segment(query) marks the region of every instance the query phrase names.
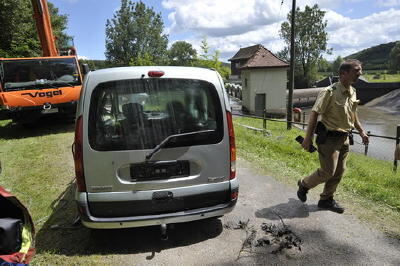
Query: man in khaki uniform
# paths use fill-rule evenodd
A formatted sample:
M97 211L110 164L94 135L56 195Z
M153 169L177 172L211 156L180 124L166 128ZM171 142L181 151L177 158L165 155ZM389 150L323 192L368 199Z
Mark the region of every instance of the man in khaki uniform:
M299 188L297 192L298 198L304 203L307 199L307 194L308 190L322 183L325 183L323 192L320 195L320 199L318 203L318 207L340 213L344 213L344 208L339 205L333 198L333 196L346 168L346 160L349 149L349 132L355 127L358 131L364 144L368 143L369 139L362 127L357 116L357 106L359 101L356 98L356 90L350 85L357 81L362 72L361 61L350 59L342 63L339 68L339 81L320 92L310 114L307 131L302 146L307 151L312 143L314 132L317 124L318 116L321 115L320 121L324 124L327 130L326 135L327 137L323 143L318 143L318 148L320 167L308 177L298 181Z

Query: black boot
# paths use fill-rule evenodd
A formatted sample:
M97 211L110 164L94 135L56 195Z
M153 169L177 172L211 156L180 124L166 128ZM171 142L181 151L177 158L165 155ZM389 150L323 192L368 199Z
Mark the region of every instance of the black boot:
M307 194L309 189L307 188L303 185L301 180L298 180L298 188L299 186L297 193L297 195L300 200L300 201L305 202L306 202L307 198Z
M318 205L319 208L329 210L338 213L342 213L344 212L344 208L337 203L333 198L330 198L326 200L319 200Z

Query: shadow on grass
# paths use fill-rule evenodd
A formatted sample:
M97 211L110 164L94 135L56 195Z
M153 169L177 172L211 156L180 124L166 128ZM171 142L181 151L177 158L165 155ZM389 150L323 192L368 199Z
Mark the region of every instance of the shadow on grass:
M15 123L10 120L4 121L2 127L0 123L0 139L18 139L30 137L34 137L52 134L71 132L73 132L75 126L73 118L57 117L43 117L35 122L34 124L27 125L23 125L19 123Z
M293 218L304 218L308 217L310 212L324 211L319 209L316 204L307 204L303 203L297 199L289 198L288 202L286 203L277 204L277 205L262 209L255 212L256 217L260 218L264 218L272 220L288 219Z
M161 240L160 226L143 227L126 229L91 230L81 225L75 226L72 225L77 213L74 198L75 184L71 184L54 203L54 208L53 212L38 232L36 236L36 245L37 253L47 253L65 255L69 256L76 255L109 254L126 254L151 253L146 258L150 260L158 253L165 249L186 246L213 238L221 234L223 227L221 221L217 218L179 224L174 224L172 228L168 230L168 240L165 241Z

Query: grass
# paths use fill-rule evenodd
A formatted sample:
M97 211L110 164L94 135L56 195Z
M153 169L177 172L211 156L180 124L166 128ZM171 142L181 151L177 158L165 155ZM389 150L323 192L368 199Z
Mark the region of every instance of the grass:
M364 73L363 76L365 78L370 82L400 82L400 74L395 74L377 73L371 72L369 73Z
M67 184L71 182L74 176L72 159L65 156L71 150L71 146L73 139L72 132L66 132L66 130L61 128L54 134L43 134L44 132L33 129L28 131L20 126L12 126L11 121L0 121L0 158L2 162L3 170L1 177L1 184L19 196L28 206L32 211L35 220L46 216L50 210L50 206L46 203L46 199L50 196L57 197Z
M74 254L74 248L83 249L86 243L82 243L78 235L84 236L89 234L89 230L82 228L78 230L53 230L51 226L71 224L76 214L73 199L74 187L72 183L74 179L74 173L73 160L71 152L71 145L73 141L74 124L70 123L53 123L48 126L39 125L37 128L27 129L19 125L14 124L9 120L2 120L0 124L0 155L3 171L0 177L0 185L9 190L21 200L29 210L35 224L36 234L36 244L37 254L31 264L60 265L74 265L78 264L87 265L94 265L102 261L100 255L66 257L65 254Z
M141 239L148 238L149 230L130 230L103 232L93 232L83 227L75 228L71 226L76 214L74 199L74 170L71 149L74 127L72 123L53 123L41 125L37 128L27 129L8 120L0 122L0 158L4 172L0 176L0 185L10 190L24 203L31 213L36 229L36 243L37 253L31 265L89 265L110 264L119 259L121 254L130 254L134 252L151 251L155 242L143 246ZM361 155L351 154L348 164L349 168L339 188L339 199L344 200L347 208L352 210L364 220L371 220L382 229L400 237L399 223L400 219L400 176L392 173L390 163L372 159ZM285 123L267 121L267 127L272 133L267 137L240 126L242 124L262 128L262 121L258 119L238 118L234 118L238 156L244 158L262 171L272 175L281 181L295 186L296 180L310 173L318 167L317 154L311 154L303 151L293 138L302 132L296 129L287 132ZM156 229L152 237L157 238L159 233ZM118 237L109 237L115 233ZM311 193L318 193L316 189Z
M400 174L392 171L392 163L368 157L355 153L351 153L347 163L347 171L338 188L337 194L340 200L344 200L350 205L350 209L358 212L358 216L367 220L372 220L381 229L393 235L400 236L400 192ZM305 152L294 139L299 134L305 135L300 129L295 128L290 131L286 130L286 123L267 121L267 129L271 132L271 136L264 136L260 133L245 128L239 125L248 125L253 127L262 128L262 119L235 117L234 121L238 156L245 159L261 170L289 184L295 185L297 180L310 174L319 167L318 154ZM322 190L322 186L319 186L311 191L316 194Z

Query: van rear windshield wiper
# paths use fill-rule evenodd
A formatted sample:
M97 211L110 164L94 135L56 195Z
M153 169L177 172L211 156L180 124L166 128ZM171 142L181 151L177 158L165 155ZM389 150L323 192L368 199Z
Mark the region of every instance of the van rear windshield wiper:
M149 161L156 152L157 152L167 144L171 139L176 138L191 136L201 134L215 132L215 130L200 130L202 131L198 131L185 133L171 135L167 137L154 148L150 153L146 155L146 161Z

